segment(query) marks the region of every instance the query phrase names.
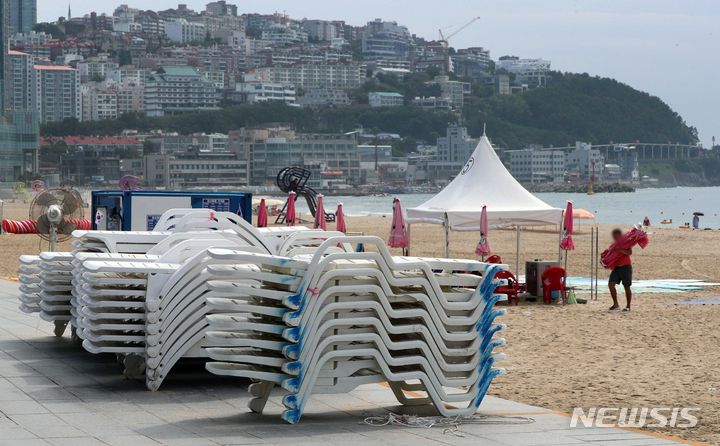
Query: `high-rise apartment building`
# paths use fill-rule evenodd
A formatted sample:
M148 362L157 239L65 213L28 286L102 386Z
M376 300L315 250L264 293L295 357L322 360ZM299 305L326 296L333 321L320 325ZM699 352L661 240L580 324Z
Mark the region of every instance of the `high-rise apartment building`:
M8 42L10 35L10 0L0 0L0 182L16 182L37 171L38 163L38 141L39 127L36 115L23 106L13 106L15 94L13 57L9 52Z
M233 4L229 4L223 0L209 3L206 6L206 13L210 15L221 16L238 16L238 7Z
M184 113L195 113L201 111L218 110L221 96L214 83L206 78L195 68L188 66L163 66L150 76L146 83L144 96L145 110L148 116L160 116Z
M6 55L6 62L9 66L8 91L8 101L6 105L6 109L18 111L24 111L31 110L32 106L32 78L33 60L32 55L22 52L11 50Z
M0 183L16 182L37 171L38 161L38 143L39 125L35 113L24 111L14 111L8 110L0 118Z
M30 33L37 22L37 0L8 0L9 16L9 26L10 34L21 33Z
M8 50L9 28L8 0L0 0L0 115L4 111L8 101L9 91L5 84L10 77L9 72L9 65L7 62L8 57L7 54Z
M62 121L69 118L82 119L81 108L80 74L78 70L67 66L43 65L34 65L32 73L32 101L33 109L39 114L39 118L42 123Z
M346 89L358 88L365 79L365 66L356 63L344 64L311 64L301 63L290 66L280 66L262 67L253 71L256 78L261 80L279 83L291 84L303 89L323 88Z
M278 172L286 166L300 166L313 172L307 185L314 187L329 187L333 185L351 185L360 183L360 166L357 141L354 135L338 134L298 134L293 137L274 137L252 142L250 152L251 182L255 185L263 185L272 184Z
M564 182L566 163L566 156L563 150L544 149L534 148L526 148L528 149L514 150L509 152L510 158L510 173L519 181L525 183Z
M398 60L404 60L408 58L413 44L413 39L407 27L400 25L396 22L389 22L378 19L367 23L365 31L362 35L362 50L364 60L371 61Z
M447 129L445 137L439 137L437 141L437 150L438 160L447 163L455 163L460 166L466 163L478 144L478 139L471 138L466 128L455 124L450 124Z

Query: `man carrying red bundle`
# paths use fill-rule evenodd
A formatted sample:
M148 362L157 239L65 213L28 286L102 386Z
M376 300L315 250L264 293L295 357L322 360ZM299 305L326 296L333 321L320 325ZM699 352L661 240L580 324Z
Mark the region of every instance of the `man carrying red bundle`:
M623 232L619 229L615 229L611 232L614 243L610 248L614 254L613 258L612 271L610 275L608 284L611 296L613 300L613 304L610 308L611 311L618 310L619 306L616 286L621 283L625 290L626 300L627 304L623 311L630 311L631 306L632 294L631 288L632 282L632 262L631 258L632 252L631 248L626 249L621 246L621 241L623 237Z

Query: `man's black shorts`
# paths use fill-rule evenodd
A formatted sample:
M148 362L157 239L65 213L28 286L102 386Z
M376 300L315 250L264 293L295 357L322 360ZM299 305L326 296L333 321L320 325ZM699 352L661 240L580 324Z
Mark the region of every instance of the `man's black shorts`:
M616 268L612 271L609 278L609 282L617 284L621 283L625 286L632 286L632 265L625 265Z

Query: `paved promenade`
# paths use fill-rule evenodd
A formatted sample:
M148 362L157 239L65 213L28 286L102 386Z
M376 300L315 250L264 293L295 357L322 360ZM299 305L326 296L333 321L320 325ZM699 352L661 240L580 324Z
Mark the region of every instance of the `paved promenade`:
M322 395L314 397L299 425L291 426L281 421L279 415L282 411L279 394L270 401L265 416L248 413L247 381L224 379L206 373L201 363L184 365L168 378L159 392L146 391L142 382L124 380L114 356L92 356L70 341L69 337L54 338L51 325L34 315L25 315L17 309L17 284L0 281L0 445L64 445L75 446L96 445L139 446L163 444L196 446L207 445L293 444L312 445L364 445L373 444L418 446L438 444L457 445L600 445L613 446L678 444L671 440L619 429L595 428L569 428L569 417L552 411L492 397L487 397L479 411L483 414L531 418L530 423L509 424L513 419L493 418L493 424L464 424L454 434L442 428L414 428L402 426L369 426L362 421L369 416L383 416L390 412L415 414L417 409L399 407L390 390L380 385L368 385L346 395Z

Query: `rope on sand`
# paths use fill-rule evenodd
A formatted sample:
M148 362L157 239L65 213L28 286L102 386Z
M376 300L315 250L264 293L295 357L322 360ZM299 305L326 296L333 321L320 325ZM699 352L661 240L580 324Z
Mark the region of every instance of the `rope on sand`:
M518 416L492 416L480 415L448 417L436 416L423 417L414 415L403 415L392 413L382 416L374 416L365 418L363 422L367 425L372 426L386 426L395 425L414 428L431 428L438 427L443 428L443 433L463 437L465 433L460 430L461 426L470 424L483 425L504 425L531 424L535 422L534 418Z

